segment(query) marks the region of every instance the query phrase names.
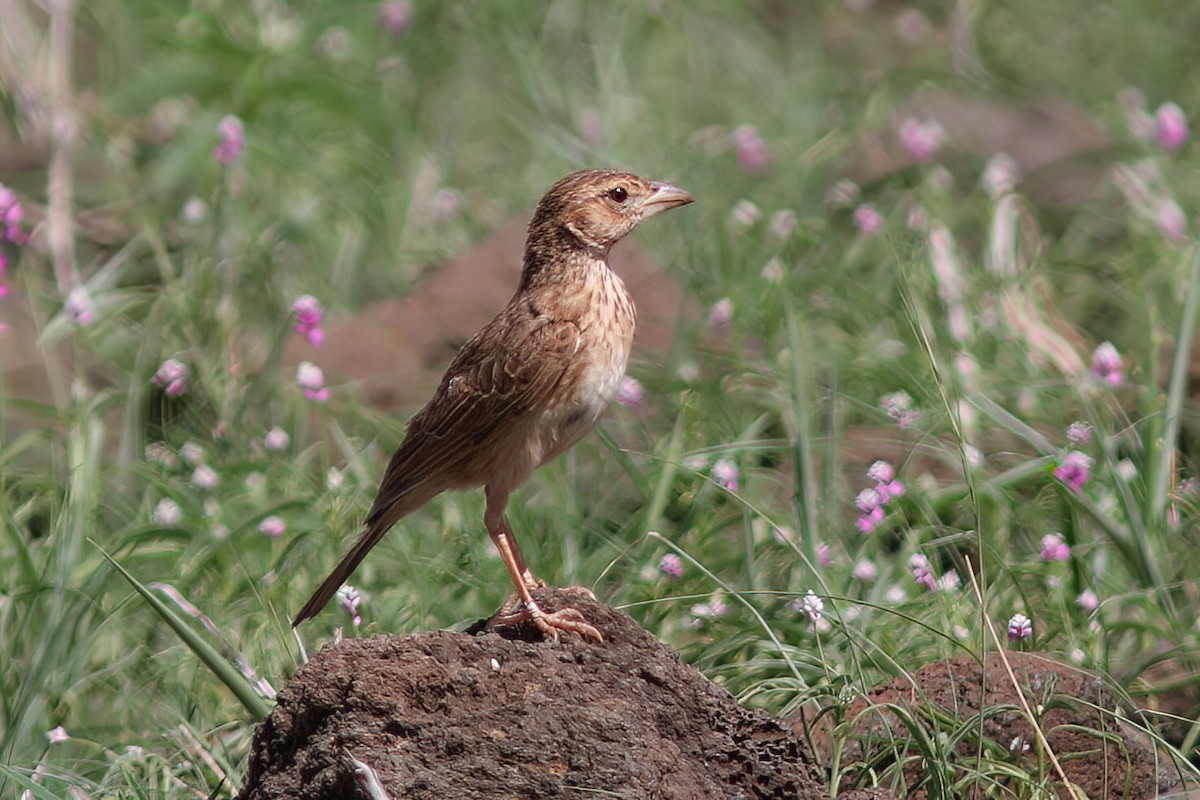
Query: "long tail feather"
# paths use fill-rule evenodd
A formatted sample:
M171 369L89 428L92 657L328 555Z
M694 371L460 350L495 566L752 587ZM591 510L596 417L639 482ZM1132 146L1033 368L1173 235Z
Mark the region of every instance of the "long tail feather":
M369 526L360 539L323 582L297 614L292 624L294 628L305 620L314 616L320 612L366 556L380 541L394 522L380 520Z

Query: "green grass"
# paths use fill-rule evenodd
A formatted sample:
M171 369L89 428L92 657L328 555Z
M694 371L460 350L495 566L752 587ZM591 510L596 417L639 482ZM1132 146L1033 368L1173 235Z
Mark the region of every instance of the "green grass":
M204 661L232 657L279 690L304 658L288 620L356 532L405 419L367 409L348 387L323 405L306 401L279 362L294 297L310 292L333 314L348 315L380 295L402 293L423 270L529 206L556 177L583 165L616 165L687 186L699 201L637 234L702 308L729 297L735 312L727 337L707 334L704 319L684 322L670 354L630 367L647 391L643 411L614 407L596 435L535 475L509 507L526 556L548 582L589 584L742 699L780 714L817 699L834 705L942 655L995 650L983 619L1000 629L1018 611L1033 618L1033 646L1110 674L1136 696L1153 686L1151 668L1169 662L1194 698L1199 680L1194 561L1200 494L1180 490L1196 472L1196 409L1169 343L1193 338L1199 281L1194 245L1170 243L1117 198L1110 167L1149 159L1186 212L1198 205L1195 145L1168 155L1128 133L1115 97L1127 85L1195 112L1200 96L1189 48L1200 28L1194 3L1104 2L957 4L967 18L950 26L943 4L919 3L935 28L930 40L905 46L893 35L894 4L856 15L839 3L418 3L410 30L396 39L378 27L375 4L94 1L76 8L77 66L83 134L73 154L76 206L118 223L116 242L77 231L76 264L99 309L92 326L72 326L44 250L5 245L18 290L36 312L41 347L67 353L43 367L55 400L29 404L0 391L0 795L157 797L232 796L242 777L258 702ZM910 166L860 187L886 219L881 235L865 237L825 195L854 164L862 136L894 125L897 106L926 87L1019 104L1050 96L1076 103L1112 136L1112 148L1076 159L1101 175L1097 190L1077 205L992 200L977 187L986 156L950 146L938 166ZM482 529L480 492L444 496L397 527L352 579L365 595L361 635L463 625L494 610L508 596L507 578ZM905 225L913 207L947 228L959 266L969 335L956 331L931 266L927 232ZM853 527L866 464L891 452L908 491L868 537ZM1116 390L1063 372L1037 346L1052 329L1086 365L1097 342L1112 340L1125 358L1126 383ZM1052 477L1075 419L1094 426L1092 479L1076 494ZM142 587L168 583L221 634L151 587L198 644L191 648L105 556L112 556ZM738 124L755 124L774 159L757 175L739 169L728 136ZM216 122L229 113L245 121L247 152L228 170L212 160ZM149 382L160 362L173 356L190 366L189 391L173 400ZM914 582L907 563L918 552L964 587L930 594ZM0 82L0 98L13 129L35 136L20 85ZM0 177L33 203L47 199L43 165ZM349 619L334 607L299 632L309 653ZM907 391L919 417L903 430L880 409L881 396ZM1021 230L1012 277L987 268L1012 223ZM827 627L819 630L787 604L811 589L824 598ZM461 214L433 221L428 198L440 187L460 193ZM1040 538L1058 532L1073 549L1070 562L1040 562ZM220 478L211 491L193 487L188 441ZM767 234L768 217L791 208L798 224L783 241ZM738 489L724 488L709 471L718 457L738 466ZM763 219L745 228L729 216L739 198L757 204ZM1183 751L1195 758L1200 725L1174 722ZM286 451L266 451L261 437L275 425L291 434ZM164 497L179 505L178 524L156 524L153 510ZM684 577L668 580L656 567L667 552L682 557ZM976 774L1013 769L981 745ZM717 594L728 610L710 619L691 612ZM268 515L287 523L278 539L256 530ZM190 197L205 203L202 221L180 220ZM1102 603L1091 615L1075 599L1090 588ZM1006 316L1005 298L1026 300L1024 316ZM949 768L932 779L947 787L967 778ZM871 581L850 574L865 559L878 571ZM850 772L860 786L896 777ZM51 745L45 734L61 724L71 738ZM599 121L600 138L584 137L586 119ZM937 760L936 736L919 749Z

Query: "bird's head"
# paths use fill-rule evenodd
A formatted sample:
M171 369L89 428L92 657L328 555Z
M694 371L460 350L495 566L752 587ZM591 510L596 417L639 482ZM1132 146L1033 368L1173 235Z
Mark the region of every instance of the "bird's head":
M624 237L643 220L657 213L693 202L694 198L688 191L668 183L649 180L627 172L604 169L588 169L569 174L552 186L539 203L530 226L529 242L531 246L542 242L572 240L579 246L595 251L604 252Z

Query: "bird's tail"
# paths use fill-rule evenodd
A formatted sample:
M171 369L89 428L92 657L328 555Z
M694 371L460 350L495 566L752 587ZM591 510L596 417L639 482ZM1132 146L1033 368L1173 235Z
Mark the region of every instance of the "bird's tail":
M296 627L302 622L320 612L366 556L384 536L394 522L394 519L385 521L379 520L369 525L359 540L317 589L298 613L292 623L292 627Z

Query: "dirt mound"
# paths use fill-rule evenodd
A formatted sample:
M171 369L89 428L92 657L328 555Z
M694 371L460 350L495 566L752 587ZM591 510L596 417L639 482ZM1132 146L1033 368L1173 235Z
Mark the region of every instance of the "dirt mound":
M1018 697L999 654L991 653L982 664L967 655L929 664L912 674L876 688L844 711L852 731L841 758L844 764L870 765L876 771L905 758L906 797L916 800L943 795L914 742L913 732L889 706L913 712L909 716L944 753L941 778L956 796L973 799L1004 785L1021 796L1032 787L1025 779L1013 775L1041 773L1044 785L1054 787L1062 799L1071 797L1040 750L1034 732L1019 707ZM1041 726L1068 779L1089 798L1153 798L1179 785L1179 774L1156 750L1149 737L1125 721L1137 713L1119 703L1101 676L1036 653L1008 652L1007 656L1028 703L1040 716ZM981 769L980 751L986 755L982 762L1013 765L1007 776L1002 768L971 783L970 774ZM982 709L982 740L979 735Z
M530 642L516 637L536 638L528 629L498 631L487 622L474 634L439 632L348 640L324 648L300 670L256 735L243 800L342 798L369 796L356 788L356 781L370 781L368 767L391 798L537 798L606 796L632 798L829 798L813 761L798 735L767 715L747 710L626 616L578 592L546 589L536 595L547 610L575 606L605 635L604 644L591 644L566 634L557 642Z

